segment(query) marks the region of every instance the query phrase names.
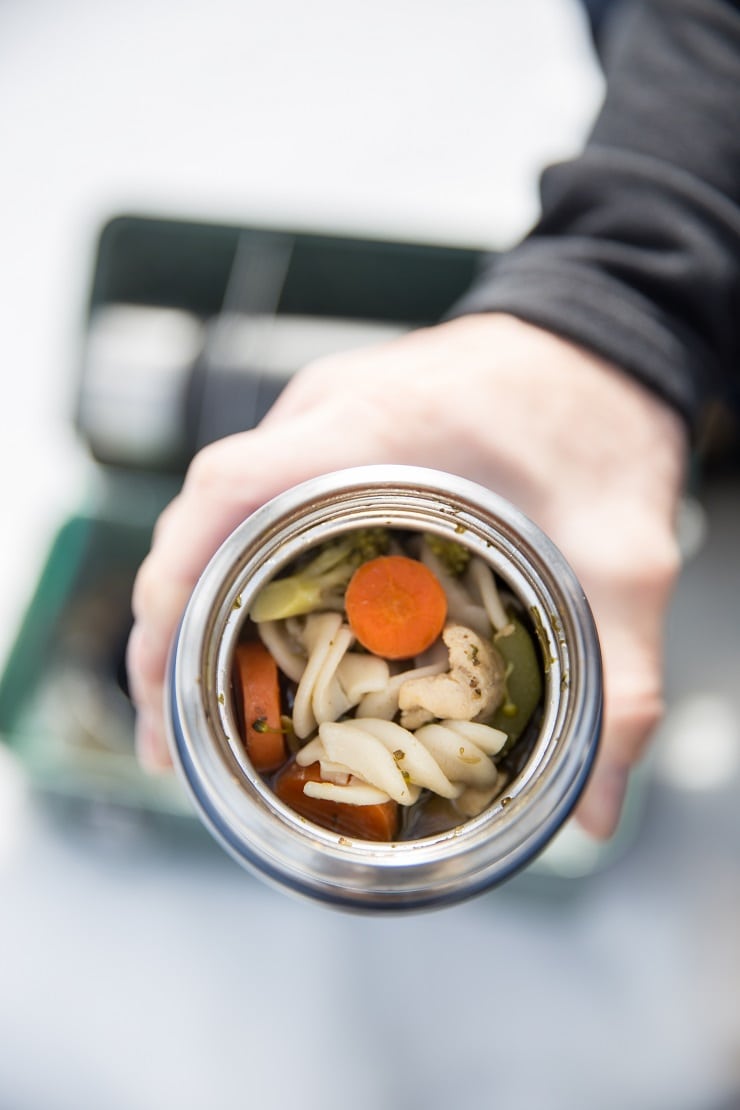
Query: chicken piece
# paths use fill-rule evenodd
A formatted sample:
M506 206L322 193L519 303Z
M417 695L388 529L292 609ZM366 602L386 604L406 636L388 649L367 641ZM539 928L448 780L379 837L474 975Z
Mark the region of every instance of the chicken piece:
M456 624L449 624L441 634L449 653L449 671L435 675L408 679L399 689L399 707L401 711L401 726L413 730L434 719L477 720L488 718L503 700L505 685L505 663L494 647L469 628Z

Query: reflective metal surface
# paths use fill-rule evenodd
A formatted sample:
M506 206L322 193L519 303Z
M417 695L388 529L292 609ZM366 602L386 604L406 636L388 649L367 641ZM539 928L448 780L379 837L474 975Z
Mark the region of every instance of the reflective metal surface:
M203 820L237 859L287 888L347 908L389 911L442 905L469 896L502 881L540 852L569 814L585 782L598 742L602 704L600 651L590 610L573 572L548 538L513 506L487 490L452 475L412 467L378 466L338 472L311 480L279 496L251 516L225 542L202 574L183 617L173 653L169 702L173 752ZM545 690L542 719L525 764L501 796L479 816L437 836L386 845L347 838L312 825L279 801L232 740L237 734L230 679L234 649L254 597L271 578L298 556L351 529L378 527L434 533L462 543L491 566L535 621L540 644Z

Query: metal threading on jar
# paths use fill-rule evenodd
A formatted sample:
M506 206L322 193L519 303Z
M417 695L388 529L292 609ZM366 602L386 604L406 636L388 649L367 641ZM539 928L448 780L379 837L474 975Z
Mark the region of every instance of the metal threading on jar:
M568 816L584 787L594 757L601 725L602 701L601 659L595 627L584 593L564 557L538 527L506 501L481 486L448 474L414 467L382 465L340 471L312 479L280 495L256 511L224 542L203 573L186 608L170 661L169 722L172 753L202 820L224 847L244 866L285 889L349 910L402 911L455 903L500 883L539 854ZM544 663L544 694L540 728L524 766L487 810L454 828L422 839L388 843L357 840L316 826L282 803L253 768L238 736L231 690L232 659L253 598L266 583L302 553L344 532L374 526L434 533L461 542L487 562L531 617Z

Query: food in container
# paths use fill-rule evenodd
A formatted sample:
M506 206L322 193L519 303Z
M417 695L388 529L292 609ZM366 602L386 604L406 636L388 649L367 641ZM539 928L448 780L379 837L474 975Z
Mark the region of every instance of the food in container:
M173 756L203 821L239 862L281 887L345 908L388 911L437 906L460 900L503 881L542 850L569 815L585 783L596 750L601 720L601 673L598 643L587 601L567 562L545 535L513 506L478 485L439 471L380 465L324 475L286 492L252 515L228 539L205 570L186 610L171 658L169 713Z
M506 787L529 741L521 736L541 703L544 674L529 619L512 593L502 588L490 566L461 543L435 534L377 528L352 531L305 553L256 595L235 653L233 690L240 735L248 758L281 800L324 828L370 840L409 840L454 827L483 811Z

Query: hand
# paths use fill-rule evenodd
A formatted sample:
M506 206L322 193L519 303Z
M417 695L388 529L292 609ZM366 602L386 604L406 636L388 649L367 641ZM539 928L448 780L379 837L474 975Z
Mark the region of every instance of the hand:
M162 687L167 653L179 616L206 561L234 527L259 505L287 487L318 474L353 465L388 462L428 466L465 476L505 496L539 524L568 558L589 597L601 639L605 672L605 721L601 752L576 814L585 829L597 838L609 837L617 825L628 777L662 713L662 636L665 611L680 564L673 527L687 449L680 417L644 388L599 358L548 333L501 313L465 317L376 347L324 359L298 373L258 428L223 439L200 452L190 466L181 493L163 513L155 529L152 550L138 573L133 600L135 620L128 656L131 689L138 709L137 746L142 764L153 769L168 764L162 710Z

